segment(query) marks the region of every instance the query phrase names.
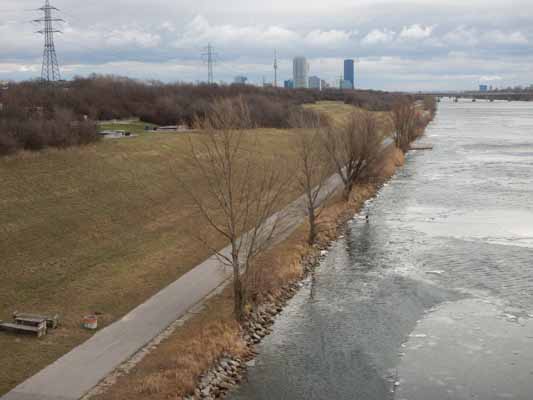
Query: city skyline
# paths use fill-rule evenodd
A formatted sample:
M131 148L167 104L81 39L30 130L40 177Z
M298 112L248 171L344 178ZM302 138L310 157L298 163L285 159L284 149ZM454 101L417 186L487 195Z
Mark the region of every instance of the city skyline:
M251 83L260 83L263 76L273 82L272 53L278 51L278 83L292 76L292 57L304 54L312 66L310 73L333 83L339 77L339 66L347 58L358 59L359 87L392 90L453 90L477 88L481 83L497 87L531 84L533 80L533 3L517 0L510 7L491 0L462 2L451 0L424 1L418 0L361 1L356 4L343 0L335 0L330 4L296 1L287 4L274 0L268 6L256 1L232 0L224 4L201 0L193 4L183 1L156 0L149 10L138 0L114 0L107 3L104 11L101 6L75 0L56 0L52 3L60 9L60 17L68 21L61 26L64 34L56 36L56 47L63 74L66 78L93 73L127 75L135 78L193 82L206 80L201 58L202 48L211 42L219 54L213 80L231 82L236 75L247 75ZM0 23L0 80L18 80L38 77L42 55L42 38L35 34L35 25L26 22L35 17L26 11L42 6L42 0L4 0L1 7L3 18Z

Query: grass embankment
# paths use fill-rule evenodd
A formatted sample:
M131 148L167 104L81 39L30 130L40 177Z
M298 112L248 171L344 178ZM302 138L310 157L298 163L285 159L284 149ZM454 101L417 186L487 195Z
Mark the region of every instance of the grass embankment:
M239 358L245 357L249 351L241 335L240 328L235 322L232 310L233 302L231 288L227 288L222 294L211 299L206 303L204 311L188 321L134 367L128 374L120 376L116 382L104 392L93 397L94 400L148 400L181 399L189 394L195 389L201 374L207 370L224 354ZM277 245L264 254L259 261L264 272L261 282L265 300L272 296L278 296L281 288L301 279L304 273L304 266L302 260L335 238L339 227L359 210L367 199L372 198L379 188L378 184L356 185L348 203L338 198L332 199L322 213L320 219L320 231L316 248L307 245L308 227L305 223L285 241ZM380 178L385 180L394 174L397 167L403 165L404 157L402 152L392 147L387 150L378 169Z
M63 150L47 150L36 153L21 152L14 156L0 158L0 319L10 319L13 311L60 313L62 321L60 328L40 340L0 333L0 357L5 368L0 368L0 394L4 393L88 338L91 334L80 328L81 318L88 313L100 312L100 327L116 320L208 257L210 252L190 234L201 228L185 193L179 186L175 174L179 174L182 180L191 184L195 182L195 172L184 173L179 163L185 159L189 145L187 134L151 133L136 137L101 141L91 145ZM256 137L264 153L293 159L290 145L291 131L259 128L249 133L250 140ZM297 197L298 192L287 192L286 203ZM218 238L216 244L221 248L225 243Z
M351 105L333 101L321 101L314 104L305 105L304 107L309 108L322 113L329 116L333 121L337 123L342 122L346 115L354 110L354 106ZM388 112L372 112L377 117L379 126L382 129L390 130L391 124L390 117Z

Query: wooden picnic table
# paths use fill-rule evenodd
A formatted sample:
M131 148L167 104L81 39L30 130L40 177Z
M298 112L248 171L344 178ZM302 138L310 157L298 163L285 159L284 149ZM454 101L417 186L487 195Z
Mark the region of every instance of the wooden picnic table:
M59 317L57 314L52 316L38 315L40 314L13 312L13 322L0 321L0 330L2 330L20 333L33 333L40 337L46 334L48 327L52 329L57 327L59 322Z
M50 316L28 313L22 313L15 311L13 314L13 319L18 322L24 323L26 320L30 324L38 322L40 320L45 320L46 322L47 328L56 329L59 323L59 317L57 314Z
M34 316L36 317L16 316L14 319L15 323L23 325L32 326L38 326L43 323L47 325L47 321L46 318L40 317Z
M42 321L39 323L32 325L28 325L17 323L13 323L0 321L0 329L3 330L21 333L32 333L36 334L39 338L46 334L47 326L46 321Z

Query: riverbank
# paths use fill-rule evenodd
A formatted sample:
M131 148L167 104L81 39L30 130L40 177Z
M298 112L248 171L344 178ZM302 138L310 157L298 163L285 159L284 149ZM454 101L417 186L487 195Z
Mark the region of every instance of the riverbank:
M533 198L531 152L533 148L533 116L527 103L463 103L443 102L433 123L429 126L421 143L432 142L433 151L410 151L405 164L364 208L362 216L371 215L367 225L357 216L345 226L342 236L331 245L325 258L276 320L273 332L260 343L254 366L248 367L245 381L227 396L227 400L316 399L354 400L433 399L530 399L533 392L532 369L533 301L531 261L533 257Z
M99 313L99 330L104 329L181 277L210 256L210 251L190 233L199 227L190 199L178 184L177 177L192 183L198 180L195 172L183 168L191 141L198 139L196 134L154 134L60 150L49 149L38 153L22 152L12 156L0 158L0 259L2 263L0 274L0 320L11 320L14 311L61 315L60 327L40 340L30 337L4 333L0 335L0 353L7 368L0 368L0 395L7 392L92 337L95 333L80 328L84 315ZM290 146L291 130L254 129L247 134L251 143L258 140L265 154L285 157L288 169L294 168L294 154ZM291 188L283 204L288 204L300 195L298 188ZM222 248L227 244L219 238L213 238L213 246Z
M297 291L299 283L320 259L322 252L337 235L340 227L358 211L366 201L374 196L382 183L394 174L397 167L403 164L404 156L399 150L389 146L378 168L379 182L361 185L354 188L349 202L344 202L337 198L332 199L321 214L319 238L315 246L307 246L307 226L302 226L287 240L275 246L262 257L260 270L265 272L261 277L261 295L254 296L253 303L248 308L248 319L242 328L233 320L231 290L227 289L220 294L210 299L198 313L189 317L180 328L171 333L160 343L145 351L144 358L134 365L125 365L126 373L118 373L111 376L93 392L92 398L99 400L185 398L193 394L196 398L216 398L222 396L241 380L246 370L246 364L255 356L254 347L268 332L274 316L282 310L284 305Z
M62 150L50 149L37 153L27 152L0 158L0 206L0 257L2 264L0 275L0 320L10 320L14 310L47 314L60 314L61 326L39 341L29 337L3 333L0 337L1 357L10 368L0 369L0 394L4 394L76 348L94 337L94 333L80 328L84 315L98 313L99 332L110 326L184 275L211 255L211 250L198 241L192 232L200 227L190 199L177 182L176 177L188 182L197 182L196 172L184 168L191 139L194 143L199 135L192 133L175 135L153 133L120 140L101 141L95 144ZM286 158L288 171L295 168L295 149L291 144L294 134L293 130L253 129L246 134L249 143L259 143L265 155ZM339 120L354 110L353 106L335 102L311 105ZM290 203L301 195L299 188L291 187L280 207ZM391 130L385 115L377 114L384 134ZM227 244L219 237L213 237L212 245L221 249Z

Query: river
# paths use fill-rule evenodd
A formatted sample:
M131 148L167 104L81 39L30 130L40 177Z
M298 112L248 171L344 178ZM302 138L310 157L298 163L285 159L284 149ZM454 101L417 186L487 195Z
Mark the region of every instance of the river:
M348 223L343 236L333 244L320 265L277 319L272 333L258 347L260 354L250 366L247 381L228 397L234 400L313 400L357 399L364 400L533 399L533 103L481 102L452 102L444 99L422 142L434 144L433 151L414 151L408 154L406 164L372 201L367 202L363 212Z

